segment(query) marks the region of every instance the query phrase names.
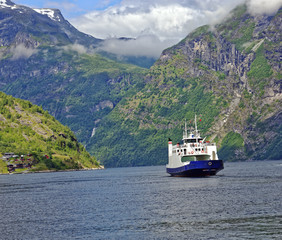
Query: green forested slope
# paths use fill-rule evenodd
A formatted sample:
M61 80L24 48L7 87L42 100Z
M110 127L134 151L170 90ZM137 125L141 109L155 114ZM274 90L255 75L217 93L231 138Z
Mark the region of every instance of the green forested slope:
M0 153L2 157L6 153L12 152L18 156L31 154L33 159L34 164L32 170L59 170L72 169L95 168L99 167L99 164L94 157L92 157L78 141L75 136L69 128L62 125L52 116L48 112L43 110L42 108L32 104L28 101L17 99L0 92ZM6 172L6 165L1 158L0 172ZM49 156L47 159L45 155Z
M1 90L18 98L27 99L49 111L57 119L64 124L70 127L75 133L80 141L86 144L91 135L96 123L102 120L126 94L131 94L142 87L144 78L143 75L144 69L132 65L119 63L108 59L96 54L81 54L72 50L59 48L39 47L37 53L27 59L14 60L8 57L0 61L4 68L3 70Z

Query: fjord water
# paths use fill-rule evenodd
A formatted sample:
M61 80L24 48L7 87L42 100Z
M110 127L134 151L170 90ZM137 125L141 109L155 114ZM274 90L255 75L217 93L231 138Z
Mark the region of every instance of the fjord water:
M89 171L42 173L35 174L7 175L0 176L0 239L179 239L282 239L282 203L281 199L282 187L282 161L263 161L257 162L225 163L225 169L216 176L205 178L175 178L167 176L164 166L129 168L123 168Z

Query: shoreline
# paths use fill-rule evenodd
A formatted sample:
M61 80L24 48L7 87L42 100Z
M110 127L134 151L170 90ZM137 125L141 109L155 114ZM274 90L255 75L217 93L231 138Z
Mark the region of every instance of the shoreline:
M75 169L58 170L48 170L32 171L25 171L25 170L21 172L4 173L0 173L0 175L6 175L21 174L25 174L42 173L47 173L60 172L64 172L81 171L88 171L99 170L103 170L105 169L104 166L101 166L96 168L91 168Z

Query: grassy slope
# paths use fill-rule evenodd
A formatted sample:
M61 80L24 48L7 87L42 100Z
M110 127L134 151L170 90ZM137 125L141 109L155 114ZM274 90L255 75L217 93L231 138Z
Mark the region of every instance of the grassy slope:
M0 92L0 152L2 155L7 152L13 152L18 155L32 154L35 159L36 164L34 170L42 170L51 169L58 170L71 169L94 168L99 166L99 164L94 157L90 156L83 146L76 140L76 138L69 128L64 126L40 107L33 105L28 101L17 99ZM0 163L1 172L5 172L5 164ZM51 159L45 159L45 155L51 156Z

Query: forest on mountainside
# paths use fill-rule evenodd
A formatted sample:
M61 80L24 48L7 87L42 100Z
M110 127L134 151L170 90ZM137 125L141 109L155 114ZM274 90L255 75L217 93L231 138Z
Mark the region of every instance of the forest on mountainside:
M17 99L0 92L0 156L2 159L8 152L9 158L3 158L4 162L0 159L0 173L8 173L7 165L12 165L16 168L16 165L22 164L19 169L12 169L18 171L32 171L55 170L80 169L99 168L100 166L96 159L87 152L82 144L78 142L72 131L67 127L60 124L57 120L41 107L34 105L28 101Z

